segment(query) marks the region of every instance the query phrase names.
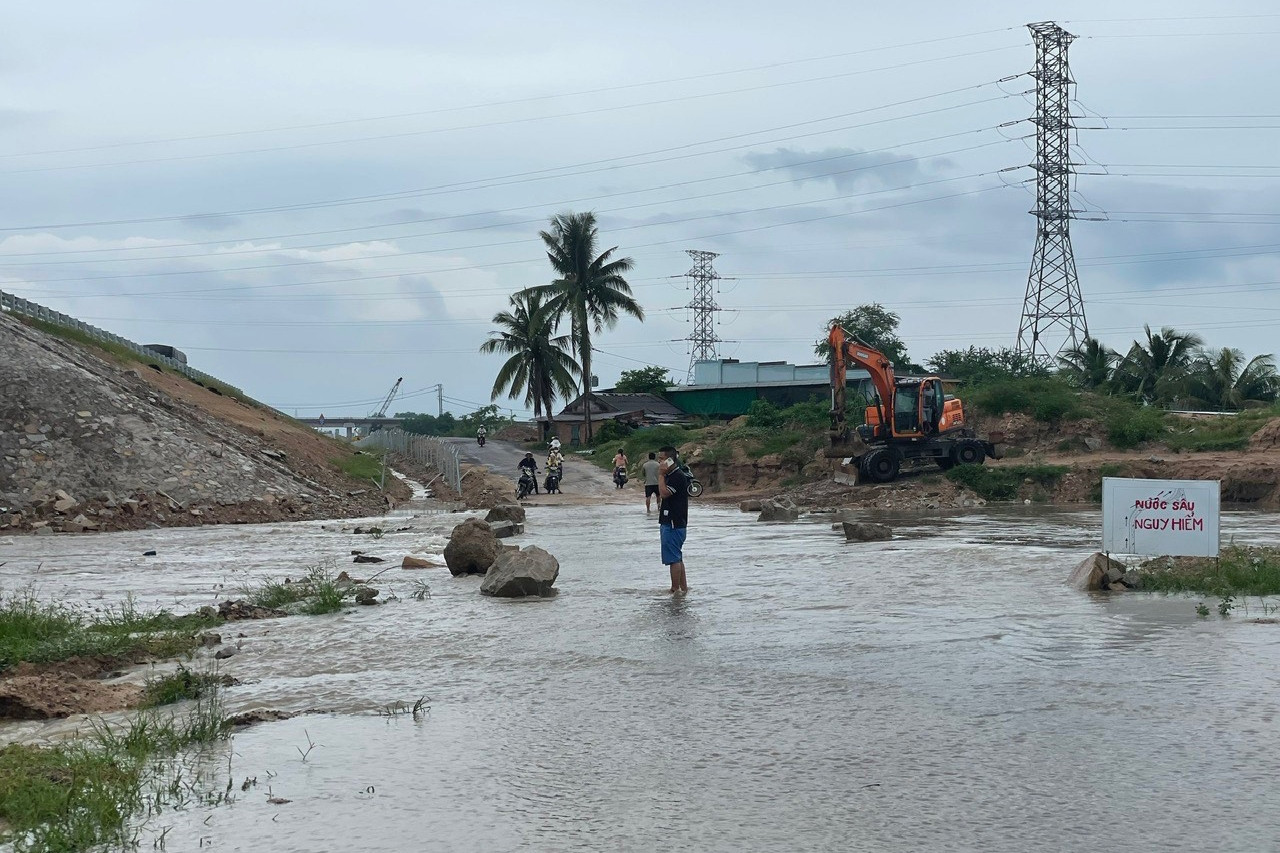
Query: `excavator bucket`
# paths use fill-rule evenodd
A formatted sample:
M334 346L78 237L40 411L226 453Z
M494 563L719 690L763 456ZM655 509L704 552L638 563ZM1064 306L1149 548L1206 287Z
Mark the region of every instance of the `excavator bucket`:
M851 431L847 437L839 440L833 438L823 454L828 458L837 459L851 457L861 457L869 450L868 446L855 431Z

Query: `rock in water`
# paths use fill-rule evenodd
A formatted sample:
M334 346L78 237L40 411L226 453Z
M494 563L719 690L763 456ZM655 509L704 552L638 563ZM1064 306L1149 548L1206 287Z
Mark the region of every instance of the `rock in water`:
M503 549L488 522L475 518L470 518L455 527L444 550L446 564L454 576L466 574L485 574Z
M761 501L761 510L757 520L764 522L788 522L797 520L800 514L800 510L797 504L789 498L785 496Z
M495 536L499 538L507 538L524 533L524 525L516 522L503 520L505 521L495 521L491 523L491 527Z
M526 513L525 508L517 504L500 504L490 509L485 518L486 522L498 522L507 521L522 525L526 522Z
M501 597L545 596L553 592L552 587L558 575L558 561L546 551L536 546L529 546L519 551L504 551L491 566L479 590L485 594Z
M353 563L362 564L380 563L385 561L384 558L363 554L358 554L353 558Z
M758 513L762 511L763 507L763 501L756 499L749 499L740 503L740 512L749 513L753 512Z
M843 521L842 525L843 531L847 541L854 541L863 542L888 540L892 538L892 530L888 526L875 523Z
M378 604L377 597L379 594L379 590L375 588L365 586L357 590L354 597L357 604L362 605L374 605Z
M419 569L436 567L438 564L428 559L406 555L402 561L402 569Z
M1095 553L1076 566L1068 577L1067 583L1077 589L1084 591L1096 591L1109 589L1108 575L1118 578L1123 577L1126 570L1124 565L1100 553Z

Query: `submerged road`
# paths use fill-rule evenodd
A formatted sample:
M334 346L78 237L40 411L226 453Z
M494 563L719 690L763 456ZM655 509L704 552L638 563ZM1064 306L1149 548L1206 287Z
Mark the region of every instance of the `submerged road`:
M569 452L565 457L563 491L566 498L577 496L609 500L643 500L640 485L631 480L623 490L616 489L610 474L575 454ZM509 441L490 440L481 448L474 439L448 438L444 440L457 445L462 459L466 463L484 465L493 473L515 480L518 476L518 464L527 451L519 445ZM543 448L533 453L538 465L540 485L544 476L547 451ZM606 449L597 453L607 453Z

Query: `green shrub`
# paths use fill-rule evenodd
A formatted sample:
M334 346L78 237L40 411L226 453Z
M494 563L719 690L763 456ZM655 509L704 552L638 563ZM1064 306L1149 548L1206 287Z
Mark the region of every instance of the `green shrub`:
M1182 593L1191 592L1214 595L1270 596L1280 594L1280 548L1230 546L1222 549L1220 558L1162 558L1150 561L1138 567L1144 589L1169 593Z
M1108 439L1115 447L1128 449L1164 436L1166 414L1158 409L1135 407L1114 410L1107 418L1106 425Z
M593 446L607 445L612 444L622 445L633 430L613 419L600 424L595 430L592 442Z
M991 415L999 415L1010 412L1027 414L1042 422L1055 423L1063 420L1082 417L1086 414L1076 391L1059 377L1030 377L993 382L973 389L967 394L967 399L978 411Z
M774 428L782 424L782 419L780 411L776 405L766 399L757 399L752 402L748 408L746 417L748 426L758 428Z

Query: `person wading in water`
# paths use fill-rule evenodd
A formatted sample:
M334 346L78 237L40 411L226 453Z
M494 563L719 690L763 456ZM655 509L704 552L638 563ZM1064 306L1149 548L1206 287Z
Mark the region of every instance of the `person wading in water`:
M659 505L662 564L669 566L671 579L671 593L687 593L688 588L682 551L686 536L688 509L688 479L678 465L678 452L672 445L660 448L659 481L658 487L660 499Z

